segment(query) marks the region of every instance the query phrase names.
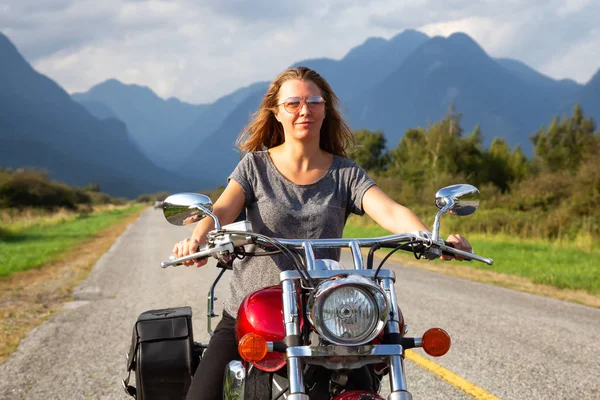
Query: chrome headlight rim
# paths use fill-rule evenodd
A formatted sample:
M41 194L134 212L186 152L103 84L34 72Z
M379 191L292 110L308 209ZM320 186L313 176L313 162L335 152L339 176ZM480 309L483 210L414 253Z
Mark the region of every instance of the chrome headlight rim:
M336 345L353 346L359 346L370 342L380 334L387 322L389 311L389 306L384 291L375 283L361 275L340 275L321 282L313 293L309 298L307 305L307 316L310 322L318 333L326 340ZM375 317L369 329L362 335L358 337L350 339L344 339L333 334L322 321L322 307L326 300L338 289L344 287L353 287L365 294L371 300L372 304L375 308Z

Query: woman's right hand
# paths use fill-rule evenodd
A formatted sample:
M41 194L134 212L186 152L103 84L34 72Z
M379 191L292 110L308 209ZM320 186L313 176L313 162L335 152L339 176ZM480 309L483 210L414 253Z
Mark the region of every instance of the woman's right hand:
M177 243L176 243L173 249L173 255L177 258L183 257L197 252L199 248L201 243L197 239L191 238L187 238ZM182 265L190 266L194 264L198 267L206 265L208 259L203 259L201 260L192 260L184 261Z

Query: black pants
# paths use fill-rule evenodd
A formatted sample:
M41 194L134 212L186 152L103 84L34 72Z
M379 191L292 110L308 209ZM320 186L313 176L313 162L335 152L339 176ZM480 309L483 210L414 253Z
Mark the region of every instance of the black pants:
M204 352L201 362L195 373L186 398L188 400L221 400L222 396L224 375L226 365L233 360L241 360L237 348L238 344L236 339L235 330L235 319L227 313L223 311L223 317L215 329L214 334L210 340L208 348Z

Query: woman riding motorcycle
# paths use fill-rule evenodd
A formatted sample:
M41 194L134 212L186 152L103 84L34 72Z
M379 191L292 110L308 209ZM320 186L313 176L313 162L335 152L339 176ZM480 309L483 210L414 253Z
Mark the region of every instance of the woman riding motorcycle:
M361 215L366 213L383 228L393 233L403 233L416 230L429 231L422 221L409 209L395 202L376 186L363 169L346 156L346 149L353 141L353 133L338 111L338 99L325 79L306 66L285 70L270 85L253 119L243 132L238 142L242 151L248 152L229 177L228 185L213 207L213 212L222 224L232 223L244 208L255 232L271 237L286 238L340 238L349 213ZM223 371L229 361L239 359L235 329L235 319L238 308L245 296L261 288L279 284L279 272L291 268L281 254L271 257L248 257L234 262L229 294L221 322L217 326L188 391L187 400L222 399ZM173 250L174 257L182 257L196 252L206 241L206 235L213 227L213 220L206 218L197 224L191 237L176 244ZM471 247L467 240L459 235L452 235L448 239L456 248L471 252ZM314 251L316 258L339 259L339 250L322 249ZM188 266L194 264L199 267L206 264L206 260L185 262Z

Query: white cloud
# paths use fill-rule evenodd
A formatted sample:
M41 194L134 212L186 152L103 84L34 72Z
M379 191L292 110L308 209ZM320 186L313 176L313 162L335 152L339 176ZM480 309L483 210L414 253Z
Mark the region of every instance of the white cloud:
M600 27L589 33L586 40L576 43L564 53L559 53L552 57L541 69L550 76L565 77L564 71L569 71L569 78L582 82L587 82L591 77L600 67L598 56L598 51L600 48Z
M456 32L463 32L474 38L489 53L502 53L513 42L518 31L517 27L515 23L499 23L491 18L477 17L469 17L464 19L424 25L418 29L430 36L442 36L446 37Z
M426 24L417 28L432 36L436 35L447 36L455 32L465 32L475 39L491 57L507 57L520 60L556 79L570 78L584 84L600 67L600 53L597 52L599 41L597 34L597 18L600 14L600 4L585 0L555 0L538 4L521 1L504 2L488 0L486 8L480 6L477 10L466 8L462 11L468 15L462 18Z
M577 13L581 11L586 7L591 4L593 0L566 0L557 10L557 15L562 16L568 16L566 15Z
M106 79L116 78L124 82L149 86L163 97L175 96L190 102L208 102L251 82L271 79L284 68L303 59L319 57L339 58L371 36L389 38L407 28L419 29L430 35L447 35L459 31L469 33L491 56L516 58L556 78L570 77L582 82L587 81L600 65L598 32L595 27L600 10L600 3L589 0L489 0L474 2L470 0L417 0L401 2L394 0L307 0L300 2L225 0L184 1L78 0L46 0L41 7L37 0L5 0L0 9L0 30L8 36L36 69L54 79L69 91L83 91Z

